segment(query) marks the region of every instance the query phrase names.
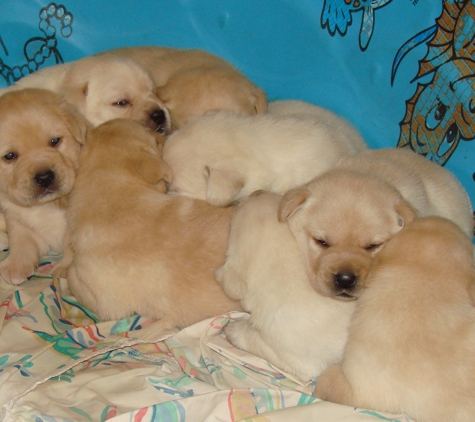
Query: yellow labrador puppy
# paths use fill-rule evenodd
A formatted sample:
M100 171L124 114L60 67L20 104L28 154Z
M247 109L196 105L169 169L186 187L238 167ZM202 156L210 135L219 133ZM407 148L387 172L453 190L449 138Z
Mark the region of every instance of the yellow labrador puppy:
M471 242L456 224L439 217L425 217L410 223L385 245L374 261L367 279L352 322L342 364L328 368L318 379L314 395L322 399L348 405L396 413L405 413L419 422L470 422L475 420L475 309L474 305L475 273Z
M204 200L214 205L226 205L234 201L239 200L260 189L280 193L308 182L325 171L336 165L341 158L367 149L367 146L357 131L345 120L328 111L309 104L305 105L312 112L300 113L301 102L283 101L272 104L273 112L254 116L243 116L230 112L222 111L206 115L190 123L185 127L170 136L165 144L163 157L174 173L170 191ZM287 111L278 112L279 106ZM330 113L332 118L328 119Z
M181 327L225 312L241 309L239 302L228 298L214 277L214 270L224 262L231 221L234 209L213 207L205 202L166 194L166 182L170 181L170 171L160 157L164 138L132 120L117 119L105 123L91 130L81 154L79 171L68 209L68 248L61 268L69 267L67 277L72 294L102 320L118 319L137 314L155 319L164 318Z
M109 55L88 57L75 61L42 69L21 79L14 85L1 91L0 95L29 87L49 89L64 96L68 102L76 106L81 113L94 125L115 118L129 118L137 121L148 127L161 133L169 133L171 124L168 111L155 93L155 86L147 72L140 65L130 58ZM7 235L3 230L0 234L0 245L2 249L8 246ZM0 212L0 222L3 217ZM4 229L0 223L0 230Z
M0 204L5 216L9 245L9 255L0 265L0 274L8 283L19 284L32 275L41 256L51 250L61 251L66 222L63 202L72 189L77 171L80 148L84 142L87 123L80 113L60 96L50 91L31 88L8 93L0 97L0 187Z
M230 110L240 114L251 115L267 112L267 97L264 91L252 82L230 63L220 57L203 50L193 49L181 49L152 46L144 47L126 47L105 52L133 58L145 68L151 75L157 87L157 93L170 112L173 129L179 129L189 122L212 110Z
M113 55L90 56L76 61L45 68L38 71L21 79L13 87L6 88L3 93L28 87L49 89L64 96L72 104L94 125L116 118L128 118L139 121L146 126L161 133L168 133L170 129L170 119L168 111L161 100L157 97L154 84L149 74L136 62L130 58Z
M239 204L233 219L226 261L216 272L216 276L229 296L240 300L245 310L250 312L250 318L231 323L225 329L225 334L233 345L265 359L303 382L307 382L317 376L329 365L341 362L344 347L347 337L347 330L356 302L342 302L320 295L311 285L305 270L304 262L294 237L287 224L278 222L277 212L281 196L268 192L252 195Z
M279 210L279 221L287 221L298 242L304 256L307 273L316 289L322 294L344 300L351 300L358 296L372 260L386 242L417 216L439 215L457 223L467 236L472 239L473 224L472 210L468 195L454 175L442 167L409 150L395 149L384 149L367 151L342 159L337 168L328 171L304 186L291 190L284 195Z

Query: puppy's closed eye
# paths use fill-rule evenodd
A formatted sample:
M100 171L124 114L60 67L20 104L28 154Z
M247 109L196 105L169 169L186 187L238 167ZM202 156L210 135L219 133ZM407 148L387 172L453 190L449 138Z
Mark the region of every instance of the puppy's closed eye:
M368 251L373 251L377 249L381 246L382 246L382 243L373 243L369 245L364 248Z
M324 240L320 238L313 238L316 244L322 247L327 248L331 246Z

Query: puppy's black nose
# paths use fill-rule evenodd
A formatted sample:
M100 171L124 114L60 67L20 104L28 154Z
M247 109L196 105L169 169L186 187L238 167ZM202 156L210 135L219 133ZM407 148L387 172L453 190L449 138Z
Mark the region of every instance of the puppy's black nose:
M53 171L49 170L45 172L37 174L34 178L36 183L38 186L46 188L52 185L55 179L55 174Z
M346 289L345 290L354 288L356 284L357 280L357 276L353 273L349 272L346 272L342 273L338 273L334 275L334 281L335 285L342 289Z
M153 111L150 116L150 117L156 124L160 126L166 123L166 116L164 111L160 109Z

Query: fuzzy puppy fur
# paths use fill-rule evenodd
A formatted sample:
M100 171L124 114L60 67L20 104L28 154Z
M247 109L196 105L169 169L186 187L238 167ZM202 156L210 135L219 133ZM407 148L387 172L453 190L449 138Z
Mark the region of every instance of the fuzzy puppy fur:
M206 115L192 122L169 137L165 145L163 156L173 173L171 191L188 196L204 200L214 205L226 205L234 201L239 200L260 189L281 193L307 182L335 165L342 157L367 149L366 145L356 130L343 119L333 115L331 121L327 121L326 114L331 112L321 113L319 109L307 103L306 108L312 108L313 114L300 112L298 106L295 113L291 113L294 104L300 103L281 101L272 108L287 107L289 113L265 114L254 116L243 116L230 112L222 111ZM340 127L346 127L346 133L353 133L351 137L344 135Z
M317 125L319 121L323 121L336 133L337 138L343 142L346 141L348 150L357 153L365 150L368 148L366 143L356 128L345 119L328 109L306 102L298 100L284 100L280 101L273 101L269 103L268 110L269 114L284 116L292 116L301 119L313 119Z
M135 313L155 319L164 318L181 327L229 311L241 309L239 302L228 298L214 277L214 271L224 262L232 216L235 209L213 207L205 202L166 194L166 182L170 182L170 171L160 157L164 138L135 122L127 119L119 119L105 123L89 131L86 144L81 154L79 172L67 212L69 232L68 247L62 267L68 267L67 276L70 288L76 298L103 320L121 319Z
M245 310L250 312L250 319L234 322L225 327L225 334L235 346L265 359L304 382L309 381L320 374L329 365L341 362L343 350L347 337L347 329L356 302L342 302L320 295L310 284L299 248L287 224L278 222L277 217L280 195L266 192L252 195L239 204L233 219L226 263L216 271L216 277L230 297L240 300Z
M84 142L87 122L75 108L64 101L62 97L50 91L31 88L8 93L0 97L0 174L0 204L5 216L9 245L9 255L0 265L0 273L5 280L12 284L19 284L32 275L41 256L51 250L61 252L64 232L66 227L64 201L72 189L77 171L80 148Z
M305 258L305 265L312 284L321 294L344 300L351 300L358 296L372 260L384 244L406 224L419 216L437 215L450 219L459 225L467 236L472 239L472 210L468 195L455 177L446 169L409 150L395 149L384 149L367 151L342 159L337 168L328 171L304 186L291 190L284 195L279 208L279 220L288 222Z
M230 63L218 56L202 50L192 49L179 49L164 47L149 46L145 47L126 47L106 52L132 58L142 65L151 75L157 87L157 93L170 112L173 129L179 129L189 122L213 110L230 110L240 114L251 115L267 112L267 97L264 91L253 83Z
M170 130L170 117L167 109L156 94L154 84L149 74L136 62L130 58L108 54L99 56L91 56L75 61L42 69L21 79L13 86L2 90L4 92L31 87L48 89L65 96L68 102L76 106L83 115L94 125L116 118L129 118L135 120L152 129L167 134Z
M471 242L458 226L448 220L438 217L420 218L409 224L387 243L375 259L365 284L364 292L358 301L354 318L351 324L343 363L329 368L319 377L314 395L320 398L342 404L396 413L405 413L419 422L470 422L475 420L475 309L474 305L475 271Z

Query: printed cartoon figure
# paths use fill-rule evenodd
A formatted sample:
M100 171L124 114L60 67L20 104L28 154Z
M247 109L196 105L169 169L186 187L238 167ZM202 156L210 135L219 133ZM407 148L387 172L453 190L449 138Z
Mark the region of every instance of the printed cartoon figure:
M23 51L27 63L21 65L9 66L0 58L0 74L4 79L7 85L11 85L22 77L32 73L40 68L50 58L54 59L51 64L63 63L63 59L57 47L56 28L52 24L53 19L59 21L61 35L65 38L71 37L72 31L72 26L73 18L72 14L67 11L64 6L52 3L41 9L39 13L39 28L45 37L38 36L30 39L24 44ZM0 45L8 57L8 51L3 41L0 36Z
M334 36L337 30L343 37L346 33L348 28L352 23L352 14L357 12L362 11L362 18L359 36L359 46L362 51L366 50L370 42L374 29L374 11L390 3L393 0L325 0L321 17L321 25L323 29L327 28L331 36Z
M393 64L393 80L402 58L414 47L426 41L428 47L427 54L420 63L419 70L414 81L431 74L433 79L426 83L418 83L415 94L406 103L406 114L400 125L400 135L397 147L408 147L432 160L445 165L461 141L472 141L475 137L475 47L474 43L475 29L475 0L446 0L443 4L443 10L434 27L429 28L407 42L399 51Z

